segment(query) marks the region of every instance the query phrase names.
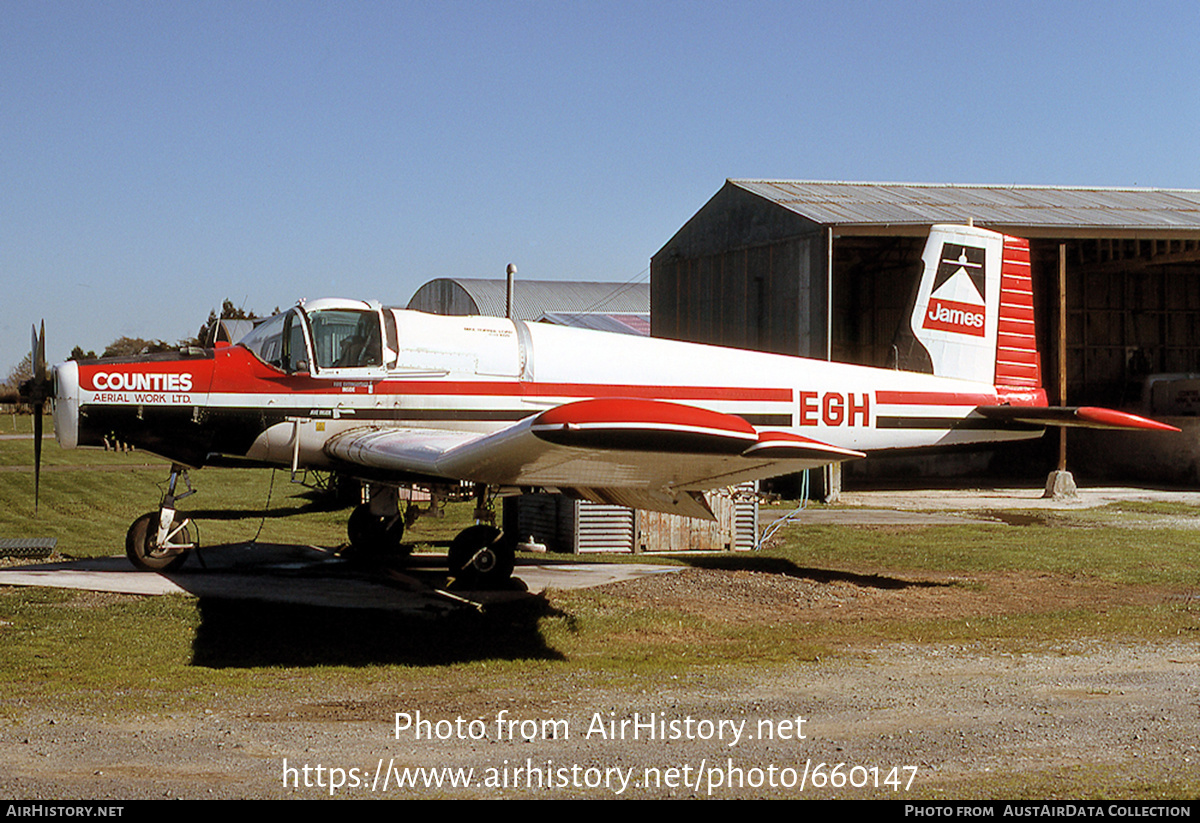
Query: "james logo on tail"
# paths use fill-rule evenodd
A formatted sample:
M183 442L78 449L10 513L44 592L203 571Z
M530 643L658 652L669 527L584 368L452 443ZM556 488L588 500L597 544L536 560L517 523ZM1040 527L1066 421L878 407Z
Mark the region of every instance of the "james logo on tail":
M944 242L928 308L924 317L923 328L966 334L980 337L984 336L986 311L985 293L986 279L985 252L983 248Z

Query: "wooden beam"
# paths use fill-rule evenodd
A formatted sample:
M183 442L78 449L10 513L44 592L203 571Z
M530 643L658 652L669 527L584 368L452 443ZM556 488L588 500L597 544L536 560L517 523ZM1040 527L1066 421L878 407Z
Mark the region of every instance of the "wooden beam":
M1058 293L1057 308L1057 354L1058 404L1065 406L1067 386L1066 347L1067 316L1066 311L1066 243L1059 243L1057 289ZM1058 471L1066 471L1066 427L1059 427L1059 442Z

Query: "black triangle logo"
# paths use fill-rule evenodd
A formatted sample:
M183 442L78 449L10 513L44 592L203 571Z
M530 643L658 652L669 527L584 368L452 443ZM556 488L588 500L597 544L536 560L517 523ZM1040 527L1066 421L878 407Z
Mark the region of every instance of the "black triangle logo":
M961 269L965 269L979 295L980 302L986 303L986 279L985 266L986 252L984 248L947 242L943 244L931 294L935 293L942 285Z

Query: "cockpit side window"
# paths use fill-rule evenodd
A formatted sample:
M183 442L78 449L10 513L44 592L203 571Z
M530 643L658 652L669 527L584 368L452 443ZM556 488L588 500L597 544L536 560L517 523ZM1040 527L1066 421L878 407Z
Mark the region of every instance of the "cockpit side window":
M304 371L308 370L308 358L302 323L297 312L292 310L286 313L274 316L260 324L241 340L240 344L249 350L265 363L287 372Z
M311 312L309 318L315 352L314 357L318 368L347 368L377 366L382 365L382 343L379 316L375 311L331 310Z
M283 333L286 314L279 314L261 323L244 337L239 344L249 350L265 363L283 369Z

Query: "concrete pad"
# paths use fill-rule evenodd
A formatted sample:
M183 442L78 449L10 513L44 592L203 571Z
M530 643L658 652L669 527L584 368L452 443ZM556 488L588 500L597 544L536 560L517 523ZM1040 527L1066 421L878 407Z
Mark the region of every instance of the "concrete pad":
M53 587L143 595L185 594L200 597L261 600L343 608L370 608L429 614L461 607L464 601L475 604L511 599L529 592L539 593L550 587L564 589L586 588L648 575L673 572L678 568L637 564L610 564L538 562L519 562L513 577L518 582L512 590L493 592L442 592L446 577L444 556L415 556L409 568L370 570L337 557L315 546L261 544L250 547L233 545L202 548L200 559L190 558L181 570L164 575L134 570L124 557L97 558L59 563L8 567L0 570L0 585Z
M1077 497L1064 499L1043 498L1044 487L1024 488L954 489L925 489L843 492L841 502L845 505L858 507L930 511L957 511L965 513L982 509L1039 509L1062 510L1094 508L1117 502L1142 501L1172 502L1200 507L1200 491L1164 490L1116 487L1077 488Z
M528 585L530 591L541 592L548 588L567 589L590 588L611 583L648 576L682 571L681 567L617 563L572 563L557 563L519 564L514 574Z

